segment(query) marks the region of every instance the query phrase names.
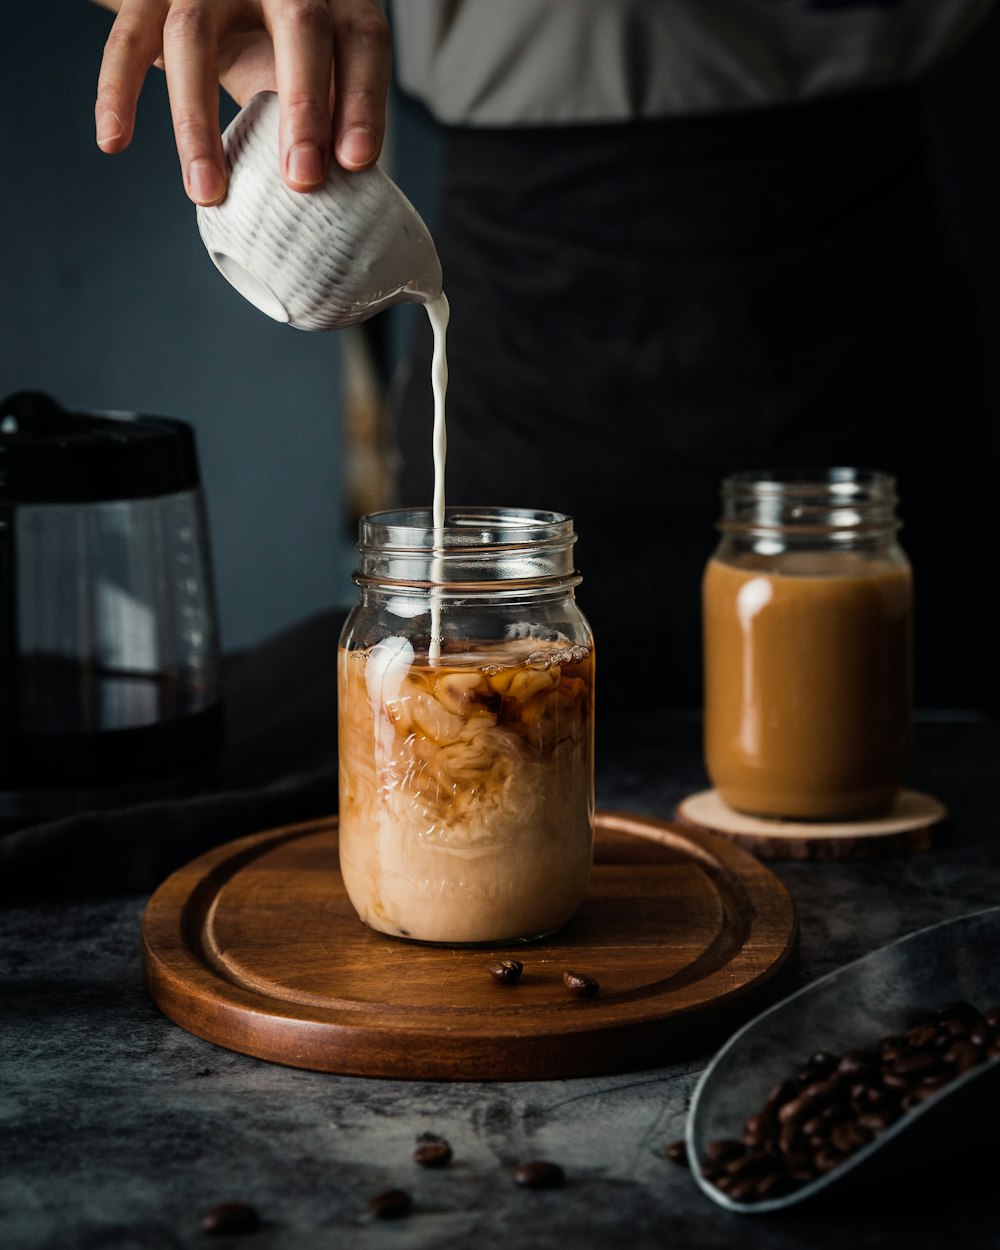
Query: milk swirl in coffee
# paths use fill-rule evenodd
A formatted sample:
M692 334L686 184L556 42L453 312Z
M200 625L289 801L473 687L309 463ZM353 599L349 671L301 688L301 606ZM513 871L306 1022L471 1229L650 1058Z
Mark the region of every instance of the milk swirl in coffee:
M593 654L589 633L572 600L570 577L563 589L549 587L541 621L533 596L507 598L502 610L491 604L490 586L463 584L461 599L485 597L488 606L461 616L449 568L448 526L455 524L455 510L446 515L444 493L447 300L443 296L426 307L434 334L434 489L427 584L409 567L403 581L364 591L378 606L360 607L345 626L338 657L340 768L340 862L345 887L356 912L371 928L429 943L493 943L537 937L563 926L586 894L592 859L593 815Z

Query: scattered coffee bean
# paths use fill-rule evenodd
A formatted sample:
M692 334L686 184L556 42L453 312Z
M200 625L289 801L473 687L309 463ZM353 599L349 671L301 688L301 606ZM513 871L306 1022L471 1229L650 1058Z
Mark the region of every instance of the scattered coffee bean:
M413 1161L424 1168L445 1168L452 1160L452 1150L449 1144L442 1139L425 1141L418 1146L413 1155Z
M248 1204L240 1202L225 1202L215 1206L205 1213L201 1221L202 1232L214 1235L231 1235L254 1232L260 1227L260 1220L257 1210Z
M750 1203L785 1194L830 1172L962 1074L987 1061L1000 1057L1000 1006L981 1012L969 1002L954 1000L908 1023L906 1029L840 1055L815 1052L787 1078L774 1086L759 1109L746 1117L742 1141L724 1137L705 1144L701 1174L736 1201Z
M665 1148L665 1156L672 1162L680 1166L688 1166L689 1162L688 1158L686 1142L683 1140L678 1140L668 1144Z
M562 975L563 982L567 989L579 996L588 997L595 995L599 989L599 984L595 979L585 974L567 969Z
M408 1214L412 1208L412 1199L406 1191L394 1188L382 1191L372 1196L368 1201L369 1208L375 1217L381 1219L391 1219L400 1218Z
M519 979L523 971L523 965L520 961L512 959L506 959L489 965L488 969L490 976L500 984L513 984Z
M548 1189L561 1187L564 1183L565 1179L564 1171L557 1163L541 1160L522 1163L514 1170L513 1177L515 1183L522 1188L537 1189Z

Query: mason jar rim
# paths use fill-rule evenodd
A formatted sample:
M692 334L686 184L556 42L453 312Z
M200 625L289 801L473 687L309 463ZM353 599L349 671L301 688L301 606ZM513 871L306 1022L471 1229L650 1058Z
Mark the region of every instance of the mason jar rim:
M836 495L852 495L862 491L872 490L881 495L894 493L896 483L894 475L882 470L844 465L831 466L780 466L738 471L727 475L723 480L723 492L729 493L742 489L762 495L773 495L790 491L799 491L803 493L826 492Z
M430 506L384 509L362 516L359 521L359 551L381 551L434 552L444 550L483 551L527 545L532 547L553 543L562 546L576 542L573 519L567 514L555 511L493 505L448 505L445 510L445 525L439 528L433 525L433 510Z

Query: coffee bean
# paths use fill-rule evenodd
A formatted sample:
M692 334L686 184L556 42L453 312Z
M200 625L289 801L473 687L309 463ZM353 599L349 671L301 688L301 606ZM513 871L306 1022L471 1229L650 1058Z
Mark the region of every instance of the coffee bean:
M993 1032L988 1025L984 1022L975 1026L970 1032L967 1039L970 1044L986 1049L994 1039Z
M792 1186L788 1174L782 1169L777 1169L760 1177L756 1182L753 1196L758 1201L762 1201L780 1196L788 1192Z
M742 1157L746 1152L745 1144L734 1139L716 1139L707 1144L704 1151L705 1160L709 1163L724 1163L735 1158Z
M773 1168L773 1158L764 1152L750 1152L742 1157L731 1160L725 1164L725 1172L731 1176L741 1178L758 1176Z
M857 1079L864 1079L877 1070L879 1061L878 1056L871 1052L862 1050L853 1050L847 1052L839 1061L836 1070L839 1074Z
M255 1208L243 1202L226 1202L214 1206L203 1215L201 1222L202 1231L212 1235L231 1235L254 1232L260 1227L259 1215Z
M904 1035L904 1039L909 1047L914 1050L920 1050L934 1045L939 1035L938 1029L934 1025L922 1024L911 1029Z
M969 1041L956 1041L944 1055L944 1062L955 1069L956 1074L960 1075L981 1063L983 1058L983 1052L980 1047L974 1045Z
M595 995L599 989L599 984L594 978L582 973L570 970L565 970L562 975L563 982L567 989L579 996L588 997Z
M375 1217L381 1219L393 1219L400 1218L408 1214L412 1209L412 1199L406 1191L399 1189L391 1188L375 1194L368 1201L369 1208Z
M957 1017L943 1022L942 1029L952 1040L967 1038L976 1026L976 1022L971 1017Z
M937 1066L937 1060L932 1054L926 1051L918 1051L910 1055L901 1057L894 1065L894 1072L908 1077L925 1075Z
M815 1158L816 1166L817 1170L822 1174L831 1171L838 1166L843 1160L843 1156L838 1152L830 1147L825 1147L817 1151Z
M523 965L520 961L513 959L506 959L487 966L490 976L499 983L507 985L515 983L520 977L523 971Z
M1000 1006L996 1006L988 1009L983 1013L983 1019L989 1027L995 1030L1000 1030Z
M418 1146L413 1155L413 1161L424 1168L442 1168L448 1165L452 1158L452 1151L450 1145L444 1140L428 1141Z
M972 1004L964 1000L958 1000L943 1004L931 1011L931 1018L939 1020L947 1020L965 1018L980 1019L980 1013Z
M730 1178L729 1196L736 1202L744 1202L754 1199L756 1188L756 1178Z
M869 1112L858 1117L857 1123L860 1127L867 1130L873 1135L877 1135L887 1130L898 1117L898 1115L881 1112Z
M801 1144L802 1134L795 1125L789 1124L782 1129L779 1135L778 1142L779 1150L784 1154L789 1155L797 1150Z
M835 1126L830 1135L830 1143L833 1148L846 1156L867 1144L871 1139L872 1134L858 1123L849 1121Z
M901 1107L904 1112L909 1112L923 1100L918 1096L919 1088L911 1091L904 1096L901 1102ZM934 1091L930 1091L932 1094Z
M679 1166L689 1167L689 1162L686 1142L682 1139L669 1143L666 1147L664 1153L669 1160Z
M743 1140L749 1146L758 1145L775 1137L777 1133L777 1118L772 1112L763 1111L749 1117L744 1126Z
M816 1177L817 1171L814 1157L804 1152L799 1152L786 1156L786 1163L787 1173L791 1180L797 1184L807 1183Z
M797 1096L798 1090L797 1084L790 1080L783 1080L774 1086L765 1100L765 1108L777 1108Z
M1000 1057L1000 1040L993 1042L987 1050L984 1057L987 1060L994 1060Z
M532 1189L549 1189L561 1187L565 1181L565 1175L563 1170L557 1163L541 1160L521 1163L514 1171L513 1177L514 1181L519 1187Z
M807 1100L800 1096L784 1104L780 1109L778 1115L779 1123L784 1127L801 1125L809 1113L810 1108Z

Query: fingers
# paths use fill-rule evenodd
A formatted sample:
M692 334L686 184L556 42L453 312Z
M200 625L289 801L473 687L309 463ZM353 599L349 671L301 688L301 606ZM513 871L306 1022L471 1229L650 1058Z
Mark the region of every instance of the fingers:
M113 24L106 43L99 74L95 118L97 144L104 152L115 153L126 149L133 135L137 102L147 71L160 54L163 22L168 7L164 0L126 0Z
M334 80L335 102L333 122L334 150L338 162L346 169L360 169L374 163L380 152L385 132L386 100L391 70L391 46L388 26L376 0L334 0Z
M175 138L186 192L193 202L205 206L219 203L226 195L226 171L218 118L218 24L222 16L218 0L173 0L163 24L163 55Z
M120 152L132 139L138 97L150 65L162 61L166 74L176 143L187 194L198 205L218 204L226 195L226 170L218 119L218 88L220 61L239 98L270 83L271 63L266 40L273 42L273 72L280 102L280 160L284 179L291 189L305 192L324 182L333 150L342 167L358 170L374 163L382 147L391 62L389 29L378 0L124 0L108 39L101 68L95 112L98 145L106 152Z
M333 24L328 0L265 0L264 15L273 40L277 88L280 105L279 158L285 182L292 190L307 191L322 183L328 171L331 145L330 88L333 58Z

